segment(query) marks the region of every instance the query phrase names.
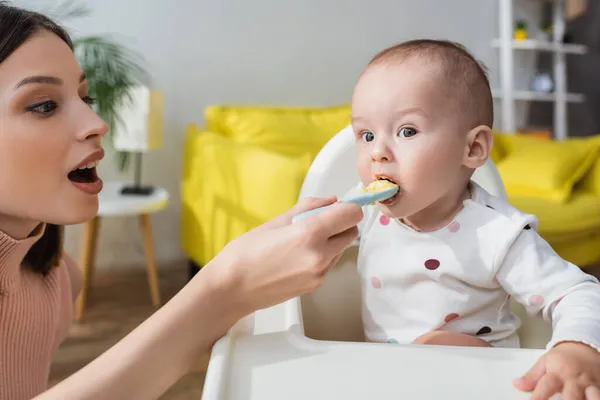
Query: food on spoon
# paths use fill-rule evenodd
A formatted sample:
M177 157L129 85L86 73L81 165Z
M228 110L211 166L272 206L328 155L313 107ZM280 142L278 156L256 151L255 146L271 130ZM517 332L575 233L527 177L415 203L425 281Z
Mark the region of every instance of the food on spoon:
M391 189L397 187L397 185L389 180L382 178L372 182L367 186L362 188L361 190L363 193L372 192L377 192L386 190Z

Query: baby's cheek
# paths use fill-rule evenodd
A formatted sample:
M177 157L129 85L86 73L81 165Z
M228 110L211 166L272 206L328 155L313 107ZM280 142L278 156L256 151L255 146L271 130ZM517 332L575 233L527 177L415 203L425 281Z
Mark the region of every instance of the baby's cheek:
M359 159L357 167L359 176L364 186L367 186L372 180L372 175L371 166L369 162L364 162Z
M457 176L461 170L461 165L447 160L441 157L440 158L432 157L423 157L415 162L409 172L410 176L408 179L412 185L421 186L440 189L445 188L455 182Z

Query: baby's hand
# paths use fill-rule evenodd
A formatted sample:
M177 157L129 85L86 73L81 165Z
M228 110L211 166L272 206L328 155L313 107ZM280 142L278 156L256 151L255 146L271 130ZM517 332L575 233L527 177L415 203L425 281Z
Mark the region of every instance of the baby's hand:
M530 400L549 400L554 394L561 393L561 400L600 400L600 352L584 344L572 342L564 342L557 345L540 358L532 368L522 377L515 380L514 384L517 389L527 392L533 392Z

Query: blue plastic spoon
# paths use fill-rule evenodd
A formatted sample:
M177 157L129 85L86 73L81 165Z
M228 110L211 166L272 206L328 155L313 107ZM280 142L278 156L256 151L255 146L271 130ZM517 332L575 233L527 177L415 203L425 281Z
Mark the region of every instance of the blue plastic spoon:
M357 194L352 192L338 201L342 202L352 203L363 207L367 205L386 200L394 196L399 190L398 185L390 188L378 191L362 192ZM317 208L297 215L292 218L292 224L298 221L317 214L331 207L333 205L328 205L323 207Z

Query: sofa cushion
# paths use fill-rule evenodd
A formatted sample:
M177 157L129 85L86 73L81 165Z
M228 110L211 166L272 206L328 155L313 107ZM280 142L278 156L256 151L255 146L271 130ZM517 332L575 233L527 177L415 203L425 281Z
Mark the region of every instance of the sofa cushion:
M598 196L587 192L578 190L573 192L569 202L562 204L551 201L529 197L521 197L508 194L509 202L514 206L524 212L536 215L539 220L539 231L542 236L548 240L552 237L560 236L564 234L572 236L576 232L600 231L600 202Z
M574 138L563 141L556 141L537 138L524 135L508 135L502 139L502 144L507 154L498 164L498 169L504 183L509 196L518 197L532 197L556 203L566 203L570 198L573 187L590 169L598 157L600 146L600 141L594 138Z
M495 131L493 135L493 145L490 151L490 157L496 165L506 156L506 151L503 144L503 135L500 133Z
M582 180L579 189L595 194L600 200L600 156L598 158Z
M312 159L308 153L294 157L286 156L257 147L234 142L230 138L211 132L194 132L194 128L189 128L186 146L185 174L181 187L183 208L182 213L182 244L186 254L200 264L204 264L211 260L229 241L292 207L297 201L302 184Z
M284 107L252 106L229 106L215 105L205 108L205 122L207 130L222 133L239 143L251 145L270 150L281 154L294 156L309 153L314 157L332 136L351 123L351 112L349 106L343 106L316 108Z

